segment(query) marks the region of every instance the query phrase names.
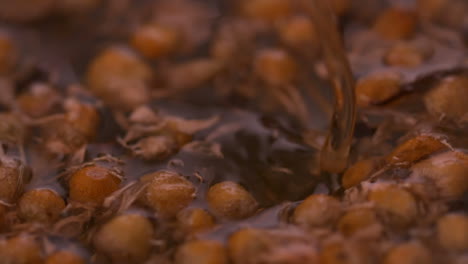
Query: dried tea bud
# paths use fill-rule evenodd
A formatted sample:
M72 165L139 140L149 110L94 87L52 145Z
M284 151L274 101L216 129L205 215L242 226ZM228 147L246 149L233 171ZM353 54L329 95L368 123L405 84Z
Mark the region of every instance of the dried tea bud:
M74 99L68 99L64 105L66 112L65 117L65 121L69 123L73 129L77 131L81 134L88 140L92 140L96 136L97 130L99 123L99 114L97 110L94 106L84 103L82 103Z
M375 207L386 216L391 223L397 226L404 226L414 221L418 214L418 208L417 203L415 199L411 193L402 188L393 185L381 184L382 185L377 185L372 188L369 193L368 200L374 203Z
M438 194L441 198L448 199L457 199L463 196L468 190L468 155L460 152L453 151L449 151L437 155L416 164L412 168L413 176L421 176L432 181L439 192Z
M258 52L257 53L254 59L254 64L255 70L258 75L262 79L266 82L272 85L282 85L290 83L294 78L297 72L297 67L296 63L292 57L285 51L280 49L265 49Z
M310 18L303 16L296 16L289 19L283 23L279 27L279 36L282 42L289 47L301 50L305 48L310 49L318 49L319 39L315 27Z
M140 27L136 29L130 41L133 47L146 57L152 59L158 58L160 57L169 55L177 49L177 45L179 41L179 37L177 32L174 29L160 25L154 24L148 24Z
M233 234L229 237L228 244L228 252L231 260L236 264L251 264L256 263L253 256L257 256L263 252L268 249L268 241L263 230L247 228L238 231Z
M41 19L49 15L54 9L57 0L16 0L14 1L0 1L0 18L10 21L15 22L30 22L36 20Z
M391 249L387 254L384 259L383 264L418 264L423 263L428 264L432 263L432 257L430 251L424 247L424 246L417 242L408 242L397 246Z
M118 109L129 110L146 103L150 97L150 93L148 84L152 78L152 74L151 69L132 52L122 48L112 47L105 50L96 56L89 66L86 78L90 89L95 95L99 97L107 104Z
M18 57L17 59L18 53L17 48L10 35L4 32L0 32L0 75L2 75L10 73L12 69L13 69L17 62ZM0 4L0 9L2 5L3 4ZM0 17L1 15L1 10L0 12Z
M441 150L447 148L440 140L432 136L426 135L419 135L406 141L398 146L388 155L386 159L389 164L393 165L404 166L408 166L417 161L426 157L431 154Z
M174 172L166 171L160 171L143 176L141 180L148 183L148 184L143 195L143 199L147 205L154 209L159 214L164 217L172 217L187 206L195 198L195 188L192 183L182 176Z
M372 173L379 169L383 164L383 160L380 158L372 158L370 159L362 160L349 167L343 175L342 178L342 186L346 189L350 188L357 185L372 175Z
M189 208L191 209L186 209L178 213L177 218L178 227L183 230L183 232L190 234L196 233L208 230L215 226L215 219L210 213L203 209L199 208Z
M188 242L179 247L176 253L175 258L175 264L225 264L229 263L226 251L224 247L220 242L207 240L200 240Z
M450 251L457 251L462 252L468 250L468 215L457 214L451 213L453 214L448 214L440 218L437 222L437 232L438 240L441 246Z
M450 120L457 121L464 117L468 117L468 105L466 102L468 99L468 76L460 75L446 78L439 84L427 93L424 98L424 101L426 108L431 115L439 119L445 118Z
M69 180L69 196L71 200L94 205L101 205L105 198L118 189L121 182L121 179L114 174L111 169L96 165L89 166L86 166L79 169L72 174Z
M1 263L16 264L29 264L42 263L42 254L41 249L39 244L31 235L21 234L14 237L10 238L6 240L0 240L0 257Z
M74 252L65 250L61 250L54 253L48 256L45 261L45 264L86 264L86 262L84 258L78 254Z
M359 107L365 107L371 105L378 104L386 101L398 94L401 90L401 77L398 73L394 72L380 72L367 76L358 80L355 91L356 95L356 101Z
M151 136L140 139L136 144L131 146L133 154L146 160L160 160L166 158L178 150L178 146L176 142L173 137L166 135L159 135L157 136Z
M387 39L394 40L403 39L411 37L414 33L416 29L417 20L415 12L408 10L401 9L397 8L389 8L381 14L377 19L373 26L373 30L378 33L383 37Z
M240 2L240 7L242 14L251 18L267 21L274 21L278 19L283 18L287 16L291 13L292 6L292 2L288 0L244 0Z
M216 215L229 219L241 219L246 218L254 214L257 209L258 205L257 201L255 199L244 187L237 183L229 181L224 181L211 186L207 193L206 198L209 205Z
M375 227L379 225L379 221L376 214L373 209L363 208L354 209L349 211L342 216L338 222L338 229L343 235L347 236L351 236L357 233L362 230L364 230L371 227Z
M107 257L114 263L140 263L148 257L151 250L151 239L153 235L153 229L152 225L148 219L141 215L135 214L127 214L125 215L120 215L115 217L103 225L94 236L93 243L97 252Z
M27 169L19 160L15 159L5 156L0 157L0 200L9 203L14 202L18 196L22 193L24 186L30 179L30 173Z
M384 60L385 63L391 66L404 67L410 68L419 66L429 59L432 55L433 51L431 47L426 43L420 42L421 43L403 42L399 42L390 48L385 55Z
M319 194L313 194L306 198L295 210L293 216L293 222L301 226L310 227L317 227L331 225L338 219L341 214L342 207L339 200L333 197L327 195Z
M50 113L53 108L60 102L60 96L56 90L47 83L33 83L27 92L23 93L17 98L17 102L22 111L31 117L36 117L34 118L42 117Z
M23 194L18 203L18 214L21 219L28 221L37 221L39 222L50 223L58 219L60 214L65 207L65 203L63 199L55 192L51 190L47 189L35 189L27 192Z

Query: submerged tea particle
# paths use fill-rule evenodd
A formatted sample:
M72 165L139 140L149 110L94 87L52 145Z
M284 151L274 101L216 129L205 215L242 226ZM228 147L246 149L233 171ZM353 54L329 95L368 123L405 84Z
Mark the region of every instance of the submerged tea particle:
M378 168L382 166L383 162L381 158L373 158L369 159L362 160L357 162L346 170L342 177L341 182L342 180L342 186L346 189L350 188L357 185L363 181L369 178L373 172L375 172Z
M317 33L315 27L310 18L303 16L296 16L289 19L285 22L280 25L278 31L279 36L282 42L289 47L301 50L305 48L311 49L318 48L319 41Z
M423 263L428 264L432 263L432 257L430 251L418 242L407 242L402 244L398 245L390 250L387 254L384 259L383 264L418 264Z
M247 264L255 263L255 259L254 256L257 256L265 252L268 248L267 242L265 240L267 239L265 234L263 230L250 228L244 228L234 233L229 237L228 244L228 251L230 259L236 264L249 263Z
M370 227L374 227L379 224L379 219L378 221L377 214L372 209L364 208L354 209L344 214L339 220L337 225L338 229L343 235L348 236L352 236L360 231Z
M411 37L414 33L416 29L417 23L417 19L416 15L414 11L397 8L388 8L378 17L373 26L373 30L379 34L383 37L387 39L393 40L404 39Z
M164 26L155 24L151 24L147 25L144 25L136 29L130 41L133 47L146 57L152 59L153 59L169 55L176 50L179 39L178 33L173 29L169 27Z
M461 75L459 76L454 76L448 77L443 80L435 87L428 92L424 97L424 101L426 108L431 115L439 119L446 119L458 122L463 118L468 117L468 104L466 103L468 99L468 76Z
M40 245L36 239L32 236L23 233L8 239L0 240L0 259L2 263L15 264L30 264L42 263L43 258Z
M458 199L464 195L468 190L468 155L464 153L455 151L447 151L447 152L439 154L428 159L420 162L412 166L413 176L424 177L422 178L429 179L434 185L438 192L436 196L446 199Z
M431 154L441 150L447 148L440 140L432 136L426 135L419 135L404 142L398 146L388 155L386 159L389 164L403 166L409 166L414 162L426 157Z
M293 217L293 222L301 226L313 228L314 227L318 227L330 225L333 225L334 223L339 217L341 215L342 207L339 200L331 196L320 194L313 194L308 197L302 202L297 207L294 212Z
M358 80L355 91L356 95L356 101L358 106L364 107L384 102L389 99L398 94L401 90L401 77L398 73L392 72L378 72Z
M226 250L224 246L220 242L216 241L206 240L199 240L195 241L187 242L178 248L175 257L175 264L225 264L229 263Z
M142 181L147 182L148 184L143 194L143 199L147 205L155 210L159 214L164 217L174 217L180 211L186 207L195 197L195 186L188 180L181 175L174 172L166 171L160 171L143 176Z
M55 192L49 189L35 189L27 192L23 194L18 203L18 213L21 219L28 221L36 221L41 222L50 223L58 219L60 214L65 207L65 203L62 197L61 197Z
M461 214L452 213L444 216L440 218L437 222L437 234L438 240L441 246L446 249L450 251L461 252L468 250L468 216Z
M69 180L69 196L71 200L94 205L101 205L105 198L118 189L121 181L110 169L97 165L91 165L79 169L72 174Z
M206 199L210 207L217 216L233 220L246 218L254 214L257 209L258 204L254 197L242 186L240 184L230 181L224 181L211 186L206 195Z
M14 202L21 193L23 192L24 186L29 181L31 176L29 171L22 163L22 162L16 159L5 156L0 158L0 200L9 203Z
M119 109L126 110L130 110L146 103L150 98L150 92L148 84L152 78L152 73L150 68L135 54L129 50L119 47L111 47L106 49L96 56L90 64L86 76L87 83L91 92L97 96L110 106Z
M62 250L60 250L48 256L45 261L45 264L86 264L86 262L84 258L78 254L72 251Z
M208 230L213 227L214 227L215 223L215 219L210 213L203 209L199 208L189 208L191 209L186 209L178 213L177 217L178 227L182 229L185 233L191 234L201 232Z
M266 49L258 51L254 59L254 64L255 70L261 79L271 85L282 85L290 83L294 78L297 72L297 67L296 63L292 57L285 51L281 49Z
M381 184L383 185L374 186L370 192L368 198L368 200L374 203L375 207L383 213L390 217L389 221L393 224L400 226L405 226L409 224L415 220L418 214L418 208L416 200L411 193L404 189L397 186L392 185L388 184Z
M148 257L151 250L151 239L153 235L153 227L149 220L144 217L144 216L136 214L124 214L115 217L103 225L94 236L93 243L96 250L108 258L114 263L140 263Z

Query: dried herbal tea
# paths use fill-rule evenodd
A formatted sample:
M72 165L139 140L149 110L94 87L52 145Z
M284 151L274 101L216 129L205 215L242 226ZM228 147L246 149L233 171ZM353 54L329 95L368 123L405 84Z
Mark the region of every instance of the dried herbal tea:
M468 0L97 0L0 0L0 264L315 264L468 264Z

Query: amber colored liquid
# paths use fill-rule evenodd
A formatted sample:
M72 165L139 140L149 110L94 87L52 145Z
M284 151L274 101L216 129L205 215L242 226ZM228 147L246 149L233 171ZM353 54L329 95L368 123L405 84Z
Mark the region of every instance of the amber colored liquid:
M334 93L334 108L329 127L329 131L326 142L322 148L320 161L321 171L332 172L341 172L346 168L347 164L349 151L354 129L356 112L354 89L354 79L334 20L334 16L330 9L327 1L313 0L309 0L308 10L314 22L318 35L322 38L321 43L323 56L330 78L329 80Z

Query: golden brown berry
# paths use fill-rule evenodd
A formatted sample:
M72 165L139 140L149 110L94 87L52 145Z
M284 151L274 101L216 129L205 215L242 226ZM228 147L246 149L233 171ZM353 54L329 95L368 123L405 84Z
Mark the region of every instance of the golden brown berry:
M297 72L297 67L296 63L292 57L285 51L280 49L265 49L258 52L254 58L254 62L255 70L261 79L268 83L272 85L282 85L290 83L294 79Z
M177 49L177 45L179 40L179 36L175 30L171 28L155 24L149 24L137 28L132 37L130 41L133 47L146 57L153 59L169 55Z
M397 246L391 249L385 257L383 263L384 264L414 264L425 263L429 264L432 263L432 258L429 250L424 247L424 246L417 242L408 242Z
M307 48L310 49L318 49L319 39L315 27L309 17L303 16L295 16L280 24L279 29L279 36L282 42L286 45L292 48L301 49Z
M455 121L459 121L462 117L468 117L468 104L465 102L468 98L468 76L459 75L461 76L452 76L445 79L439 84L427 93L424 98L424 101L426 108L431 115L439 119L443 119L443 118Z
M292 10L292 2L288 0L244 0L240 2L241 6L240 9L243 14L251 18L267 21L273 21L278 19L283 18L290 14Z
M406 141L398 146L388 155L386 159L389 164L403 166L409 166L414 162L426 157L431 154L446 148L446 146L439 140L432 136L426 135L419 135Z
M18 196L22 193L24 186L29 180L29 176L26 170L19 160L14 159L7 157L0 157L0 200L4 201L8 203L14 202Z
M432 54L432 49L425 43L399 42L390 48L385 55L384 60L385 63L391 66L404 67L410 68L419 66L429 59Z
M463 196L468 190L468 155L460 152L453 151L449 151L437 155L416 164L412 167L413 175L416 176L421 176L432 181L439 192L438 196L445 199L457 199Z
M372 158L370 159L362 160L349 167L343 175L342 178L342 186L346 189L350 188L357 185L372 175L372 173L379 169L383 164L383 160L380 158Z
M175 257L175 264L225 264L229 263L227 256L226 250L220 242L207 240L200 240L196 241L188 242L179 247L177 251Z
M151 69L132 52L122 48L112 47L105 50L96 56L89 66L86 78L90 89L95 95L99 97L107 104L118 109L129 110L144 104L150 99L150 93L148 84L152 77Z
M208 230L215 225L215 221L213 216L205 210L200 208L189 208L191 209L186 209L180 212L177 216L178 223L178 227L182 229L185 232L191 234L200 232Z
M394 72L379 72L363 78L358 80L355 91L356 95L356 101L359 107L363 107L384 102L389 99L398 94L401 90L401 76Z
M246 218L254 214L257 209L258 204L254 197L242 186L237 183L229 181L224 181L211 186L207 193L206 199L210 207L217 216L229 219L241 219Z
M17 102L22 111L28 115L32 117L42 117L50 113L54 106L56 106L60 101L60 97L56 90L47 83L33 83L27 92L23 93L17 98Z
M153 228L151 223L144 216L136 214L127 214L115 217L101 227L95 235L94 238L93 243L96 250L108 258L114 263L140 263L147 258L151 250L151 239L153 235Z
M148 184L143 195L143 199L147 205L154 209L159 214L164 217L172 217L187 206L195 198L195 188L192 183L182 176L174 172L166 171L160 171L143 176L142 181L149 183Z
M10 73L13 69L17 62L18 51L13 41L12 40L11 36L3 32L0 32L0 76L6 74ZM1 9L1 5L0 3L0 7Z
M264 252L268 248L265 241L265 235L263 231L258 229L245 228L238 231L233 234L229 237L228 244L228 251L230 258L233 262L237 264L246 263L255 263L254 260L250 260L249 257L258 255Z
M317 227L331 225L338 219L341 214L341 206L340 201L331 196L320 194L313 194L306 198L295 210L293 216L293 220L296 224L307 227Z
M94 205L101 205L105 198L118 189L121 181L118 177L114 175L110 169L96 165L91 165L79 169L71 175L69 182L69 195L70 199L78 202L91 204Z
M85 259L76 253L75 253L71 251L62 250L54 253L48 256L45 261L45 264L86 264L86 263Z
M342 216L338 222L338 229L343 235L347 236L351 236L366 228L375 227L380 224L376 214L373 209L363 208L354 209L348 212Z
M2 263L15 264L30 264L42 263L42 254L40 246L36 240L31 236L25 234L21 234L14 237L4 240L0 240L0 259Z
M21 219L28 221L35 221L47 223L51 223L59 218L60 214L65 207L65 203L63 199L55 192L51 190L47 189L34 189L23 194L18 203L18 214Z
M437 232L438 240L441 246L450 251L458 251L462 252L468 250L468 216L460 214L448 214L440 218L437 222Z
M372 29L383 37L387 39L395 40L409 38L414 34L416 27L417 21L415 12L407 10L396 8L389 8L380 15L377 19Z
M217 61L210 58L200 58L181 63L170 68L168 72L167 77L168 86L175 91L182 91L199 86L211 80L221 69L221 64Z
M417 203L415 199L411 193L402 188L393 185L381 184L383 185L374 186L370 192L368 198L368 200L374 203L375 207L387 217L389 218L390 223L394 224L397 226L404 226L414 221L418 214L418 210Z
M318 263L323 264L367 264L376 263L374 258L375 253L366 245L354 244L351 242L340 241L325 245L321 250Z
M92 140L96 136L97 130L99 123L99 114L97 110L94 106L88 104L82 103L74 99L68 99L65 103L64 107L66 111L65 117L65 121L69 123L72 129L83 135L87 140Z

